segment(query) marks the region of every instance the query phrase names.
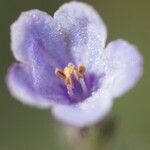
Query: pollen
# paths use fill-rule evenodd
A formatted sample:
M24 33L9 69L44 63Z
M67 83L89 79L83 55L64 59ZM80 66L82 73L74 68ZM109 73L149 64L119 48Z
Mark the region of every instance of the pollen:
M73 87L73 80L72 78L74 74L75 78L79 81L82 77L83 79L86 70L85 66L81 64L79 65L77 66L79 67L75 67L73 64L69 63L64 69L65 70L63 70L56 68L55 71L55 75L64 80L65 85L69 87Z

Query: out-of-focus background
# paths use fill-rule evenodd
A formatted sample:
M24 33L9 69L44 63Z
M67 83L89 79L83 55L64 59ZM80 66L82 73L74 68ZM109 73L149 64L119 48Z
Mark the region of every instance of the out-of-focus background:
M117 119L117 128L115 132L115 139L111 145L110 150L150 150L150 98L149 94L150 84L150 16L150 1L146 0L87 0L83 2L89 3L94 6L101 15L107 26L109 34L108 37L108 41L110 41L120 37L125 39L137 45L141 51L141 52L144 57L144 75L136 87L125 95L119 98L115 101L111 116ZM10 50L10 36L9 27L18 17L22 11L35 8L46 11L52 15L60 5L68 1L62 0L0 0L0 150L65 150L70 149L66 139L62 137L58 129L61 125L50 115L49 111L34 109L21 104L13 99L10 95L5 84L5 77L7 69L14 60L14 59Z

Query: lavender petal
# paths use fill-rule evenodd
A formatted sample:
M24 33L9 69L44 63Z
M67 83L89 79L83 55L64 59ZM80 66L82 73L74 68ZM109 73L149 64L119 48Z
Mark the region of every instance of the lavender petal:
M143 61L142 57L137 48L133 45L124 40L120 39L107 44L109 45L106 47L105 56L106 60L105 61L107 68L106 70L107 74L107 84L109 85L113 96L117 97L123 94L130 89L137 83L143 72Z
M102 92L101 91L101 90L96 91L98 92L93 93L93 95L85 100L85 101L76 105L69 106L61 105L54 106L52 110L52 114L60 121L66 124L72 125L73 126L82 128L83 127L89 126L103 120L110 111L112 106L113 101L112 100L108 93Z
M38 91L37 90L35 86L34 79L31 73L31 68L28 67L30 66L23 64L13 64L10 68L8 72L6 80L8 88L13 96L14 97L18 100L23 103L31 106L35 106L39 108L48 108L53 105L54 105L59 102L60 103L67 101L67 99L64 93L59 93L59 90L58 90L56 94L54 90L51 86L51 91L49 94L49 98L48 96L43 94ZM59 89L59 87L57 88ZM42 87L41 88L42 90Z
M90 62L92 61L88 61L88 60L93 57L90 55L94 54L92 55L96 54L99 55L100 51L102 51L104 47L106 41L107 33L106 27L102 20L96 11L90 6L84 3L78 2L71 2L61 6L56 12L54 16L54 19L58 21L62 27L62 31L65 35L66 33L66 38L68 42L68 45L70 48L71 53L75 60L76 64L82 63L88 67L89 69L90 67ZM94 56L93 59L94 61Z

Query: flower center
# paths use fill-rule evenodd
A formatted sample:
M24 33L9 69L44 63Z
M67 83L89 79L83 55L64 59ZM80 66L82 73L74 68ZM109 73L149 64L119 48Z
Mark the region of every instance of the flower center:
M76 67L70 63L64 68L64 69L63 71L57 68L56 67L55 72L56 76L57 76L62 79L64 80L66 86L68 87L68 86L72 88L74 84L72 79L72 75L74 75L79 82L82 78L83 79L84 74L86 70L87 69L83 66L85 65L80 65L77 67Z
M79 101L87 96L87 92L88 92L86 84L84 80L84 77L86 70L85 66L81 64L76 67L72 64L70 63L63 69L65 70L63 70L56 68L55 71L55 75L59 77L59 78L63 80L67 88L69 96L72 98L78 99ZM82 90L79 90L80 89Z

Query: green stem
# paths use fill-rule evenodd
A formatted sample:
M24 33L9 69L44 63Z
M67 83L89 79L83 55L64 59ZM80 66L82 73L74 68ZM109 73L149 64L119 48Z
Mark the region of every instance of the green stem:
M93 150L93 143L92 145L91 141L89 141L88 137L90 137L86 134L88 134L88 131L83 129L71 128L69 128L68 133L68 140L71 142L69 142L71 145L73 150Z
M64 136L68 142L69 145L71 150L100 150L104 149L106 150L109 145L111 146L114 140L114 131L116 128L116 120L113 118L108 118L107 120L103 121L103 123L95 125L96 126L91 126L90 128L86 128L82 129L78 128L65 127L61 128L61 132L62 130L63 132L64 133L60 132L64 139Z

